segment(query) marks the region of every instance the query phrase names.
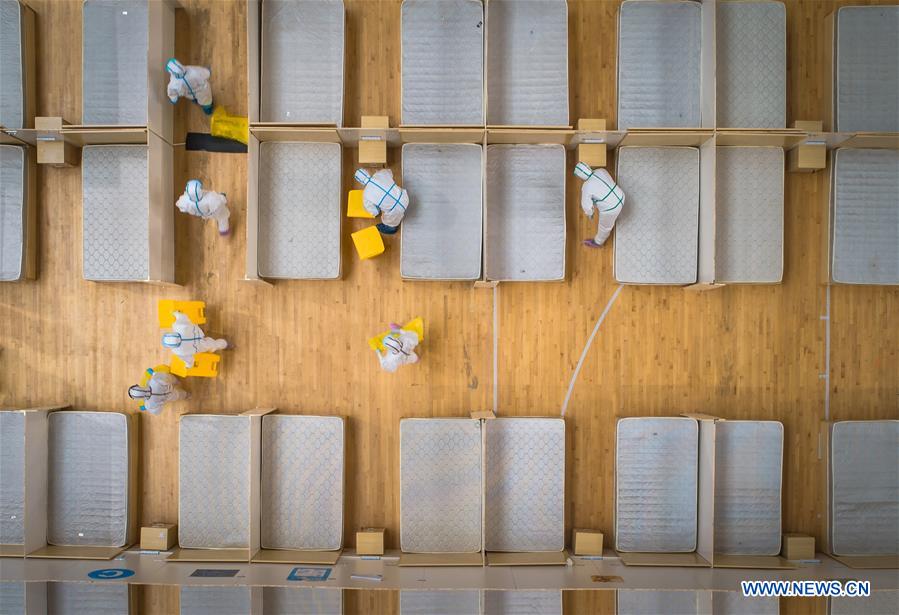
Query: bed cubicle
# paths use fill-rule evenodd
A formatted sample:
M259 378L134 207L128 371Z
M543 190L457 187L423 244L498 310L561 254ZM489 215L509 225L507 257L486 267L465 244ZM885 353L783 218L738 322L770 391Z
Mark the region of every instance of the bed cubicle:
M35 10L20 0L1 0L0 5L0 81L4 85L0 91L0 130L13 132L17 130L33 128L36 102L35 40Z
M18 143L4 134L4 141L0 145L0 219L2 223L0 230L0 281L16 281L35 278L37 274L37 244L36 179L37 172L34 148L23 143Z
M488 590L400 590L399 605L399 615L453 615L463 613L467 615L515 615L523 613L538 613L542 615L562 615L562 591Z

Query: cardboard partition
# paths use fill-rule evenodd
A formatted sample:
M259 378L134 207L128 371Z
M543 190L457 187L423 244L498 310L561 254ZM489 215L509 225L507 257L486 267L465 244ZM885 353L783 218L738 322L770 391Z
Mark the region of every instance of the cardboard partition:
M484 566L485 562L483 551L472 553L401 553L399 560L398 565L404 567L440 567L479 566Z
M569 147L576 132L570 127L559 128L547 127L515 127L507 126L499 127L487 126L487 144L559 144Z
M23 583L25 587L25 615L55 615L55 613L48 611L48 588L55 583L74 583L71 581L62 582L46 581L28 581ZM128 605L126 613L130 615L139 613L141 608L138 605L138 593L137 586L132 584L127 584Z
M489 566L536 566L559 565L563 566L567 564L568 554L566 550L555 552L486 552L486 564Z
M681 595L692 594L695 598L695 610L693 613L705 615L713 614L713 596L714 592L709 590L693 590L689 591L683 591ZM616 606L616 613L619 613L622 605L621 592L630 593L641 592L645 594L667 594L673 591L682 591L680 590L659 590L655 591L649 590L620 590L615 590ZM670 604L664 604L668 608L681 608L680 604L675 606ZM648 608L655 609L658 605L647 606ZM664 595L659 602L665 602ZM623 608L629 608L629 604ZM651 612L649 611L640 611L643 612Z
M790 149L804 143L807 139L807 133L799 129L780 129L776 130L750 129L727 129L716 131L717 145L722 146L737 146L778 147Z
M400 127L398 131L401 144L410 143L449 144L458 143L464 144L468 143L477 144L482 144L485 136L485 128L454 128L420 127Z
M620 146L678 146L699 147L715 136L714 130L708 129L629 129L619 143Z

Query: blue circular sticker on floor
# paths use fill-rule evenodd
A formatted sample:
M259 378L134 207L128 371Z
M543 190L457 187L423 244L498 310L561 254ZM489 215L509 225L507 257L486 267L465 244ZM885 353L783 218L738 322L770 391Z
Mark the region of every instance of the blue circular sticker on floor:
M132 576L136 573L133 570L121 568L114 568L110 569L99 569L88 573L88 577L92 579L103 580L113 580L127 578Z

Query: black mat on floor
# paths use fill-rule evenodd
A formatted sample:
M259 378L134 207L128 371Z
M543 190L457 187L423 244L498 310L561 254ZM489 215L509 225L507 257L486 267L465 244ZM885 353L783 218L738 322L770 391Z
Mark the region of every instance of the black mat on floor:
M185 146L186 150L191 151L203 151L227 153L247 153L247 146L239 142L221 137L214 136L204 133L195 133L189 132L186 137Z

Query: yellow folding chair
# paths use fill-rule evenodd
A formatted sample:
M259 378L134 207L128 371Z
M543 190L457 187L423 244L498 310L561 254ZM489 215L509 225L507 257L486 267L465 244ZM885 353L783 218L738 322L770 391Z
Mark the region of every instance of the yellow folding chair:
M218 367L221 357L213 353L199 353L194 356L194 366L190 368L176 355L172 355L170 370L171 373L181 377L201 377L214 378L218 376Z
M199 325L206 323L205 310L205 302L201 301L158 300L158 319L160 328L168 328L172 326L175 320L172 311L179 311L185 314L194 324Z
M402 326L403 329L409 331L414 331L418 336L420 344L424 339L424 331L423 320L421 317L417 317ZM371 349L375 351L382 351L386 350L383 344L384 337L390 333L390 331L386 331L378 335L370 338L369 337L368 342Z

